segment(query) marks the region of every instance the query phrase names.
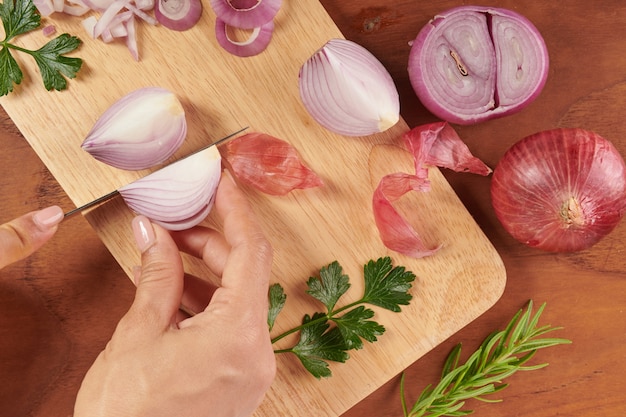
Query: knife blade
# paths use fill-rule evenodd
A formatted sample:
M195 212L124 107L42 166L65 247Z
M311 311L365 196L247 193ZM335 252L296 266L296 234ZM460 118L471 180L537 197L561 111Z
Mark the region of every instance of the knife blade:
M69 211L64 214L64 220L87 209L95 206L105 202L114 198L119 194L119 190L115 190L111 192L95 199L85 204L73 209ZM216 141L202 147L183 157L171 163L176 163L211 147L216 146L230 139L248 129L248 127L244 127ZM162 169L172 164L170 164L165 166L158 169Z

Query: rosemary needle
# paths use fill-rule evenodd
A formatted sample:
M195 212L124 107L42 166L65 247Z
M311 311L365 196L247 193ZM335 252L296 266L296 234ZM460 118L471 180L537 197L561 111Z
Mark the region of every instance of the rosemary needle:
M525 312L522 310L518 311L504 330L490 334L473 354L463 364L459 364L461 352L461 344L457 345L451 352L444 363L441 380L435 387L429 386L424 389L410 410L407 407L405 392L405 373L401 377L400 392L403 412L405 417L413 417L464 416L472 413L472 410L463 410L466 400L473 399L488 402L500 402L483 396L498 392L508 386L502 381L518 371L539 369L549 365L545 363L536 365L525 365L535 354L540 349L562 344L570 344L571 340L555 338L542 338L541 336L561 328L548 326L538 326L539 318L545 307L545 302L533 316L532 313L533 303L531 299Z

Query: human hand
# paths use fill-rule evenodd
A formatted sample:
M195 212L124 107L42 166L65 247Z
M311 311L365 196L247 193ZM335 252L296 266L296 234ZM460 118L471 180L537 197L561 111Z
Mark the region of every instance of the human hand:
M248 416L259 406L275 375L275 360L267 324L267 295L272 262L272 249L262 232L246 199L228 174L222 177L216 194L215 209L223 220L224 236L212 229L198 227L171 235L141 215L133 220L133 228L142 257L141 273L136 276L137 289L135 299L129 311L121 320L110 341L87 374L79 391L74 417L161 416L201 417ZM214 290L207 308L192 317L179 320L178 312L181 299L185 298L183 268L179 250L201 258L221 280L221 286Z
M58 228L58 224L63 220L63 212L61 208L57 206L53 206L40 210L30 212L4 224L0 225L0 269L10 264L25 258L41 247L45 243L53 236Z

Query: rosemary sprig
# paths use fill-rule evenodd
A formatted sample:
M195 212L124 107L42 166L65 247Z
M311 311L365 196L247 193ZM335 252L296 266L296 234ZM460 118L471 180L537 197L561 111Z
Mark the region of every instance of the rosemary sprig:
M429 417L448 416L457 417L471 414L473 410L463 410L466 400L474 399L486 402L498 402L502 400L484 398L484 396L498 392L508 386L501 381L517 372L539 369L549 365L546 363L529 366L525 365L535 354L540 349L562 344L568 344L572 341L565 339L539 337L560 328L547 325L538 327L539 318L545 307L545 302L533 316L532 311L533 304L530 300L526 312L518 311L503 331L495 332L488 336L464 364L459 364L461 352L461 344L457 345L451 352L444 363L441 381L434 388L430 385L426 387L410 410L407 407L405 395L405 373L401 379L400 392L403 412L405 417Z

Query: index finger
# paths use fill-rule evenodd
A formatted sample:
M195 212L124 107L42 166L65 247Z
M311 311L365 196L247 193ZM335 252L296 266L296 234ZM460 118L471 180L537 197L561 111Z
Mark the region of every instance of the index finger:
M225 171L217 191L215 206L218 214L223 220L224 237L231 248L222 277L222 288L231 289L240 295L249 296L251 300L262 301L263 305L267 305L267 293L269 285L273 256L271 244L264 235L257 218L247 198L237 186L229 172Z
M57 206L52 206L41 210L28 213L4 224L0 225L0 269L12 263L20 260L28 256L38 249L53 236L57 229L58 224L63 220L63 212L61 208Z

